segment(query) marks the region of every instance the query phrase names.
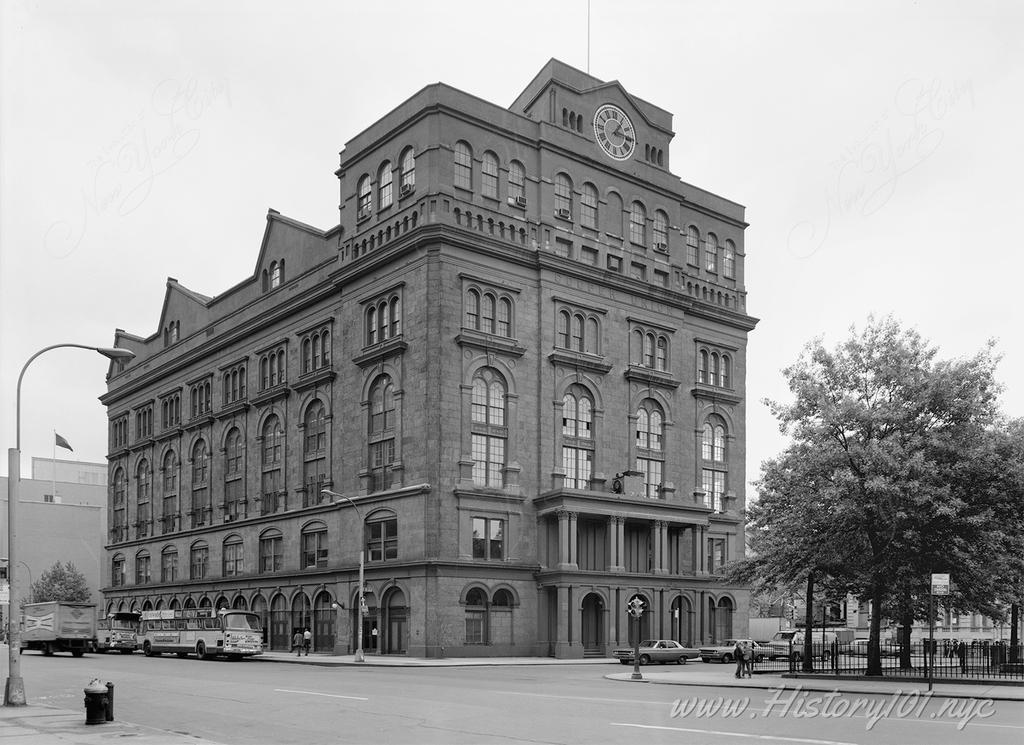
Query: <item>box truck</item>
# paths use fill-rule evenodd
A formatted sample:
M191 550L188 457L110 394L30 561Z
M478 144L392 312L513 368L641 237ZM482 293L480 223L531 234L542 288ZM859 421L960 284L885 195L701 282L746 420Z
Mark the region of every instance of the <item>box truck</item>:
M27 603L23 609L23 629L21 635L21 649L41 650L45 655L51 655L57 652L66 651L79 658L88 650L94 648L97 641L96 634L96 606L91 604L59 602Z

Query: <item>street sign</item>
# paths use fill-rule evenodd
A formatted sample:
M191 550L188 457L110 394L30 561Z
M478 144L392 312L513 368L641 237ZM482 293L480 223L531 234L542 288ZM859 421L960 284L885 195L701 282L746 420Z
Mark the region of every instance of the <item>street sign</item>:
M934 572L931 576L931 594L936 595L948 595L950 587L950 576L948 573L942 574L935 574Z

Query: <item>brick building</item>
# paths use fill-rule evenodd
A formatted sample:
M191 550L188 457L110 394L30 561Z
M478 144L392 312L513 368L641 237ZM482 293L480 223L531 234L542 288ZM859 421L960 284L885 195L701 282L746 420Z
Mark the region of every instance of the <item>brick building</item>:
M264 616L271 648L287 648L293 627L310 625L316 650L351 652L356 638L359 551L366 555L364 646L368 652L420 655L601 655L630 638L623 606L637 592L649 602L641 633L698 644L745 630L747 591L725 586L715 572L743 550L746 337L757 321L745 312L743 207L681 181L668 170L672 115L624 90L552 59L507 110L440 83L424 88L346 144L339 163L339 224L325 232L270 211L254 272L215 298L203 297L169 278L158 332L146 338L118 330L115 342L136 352L133 362L111 368L105 403L111 419L107 607L249 607Z

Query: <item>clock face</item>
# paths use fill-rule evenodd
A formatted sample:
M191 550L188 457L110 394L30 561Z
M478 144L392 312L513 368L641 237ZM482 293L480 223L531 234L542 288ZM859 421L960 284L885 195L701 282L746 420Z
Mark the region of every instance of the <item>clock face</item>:
M594 129L597 142L608 156L616 160L624 161L631 157L635 148L636 136L632 123L626 113L614 105L607 104L600 107L597 111L594 118Z

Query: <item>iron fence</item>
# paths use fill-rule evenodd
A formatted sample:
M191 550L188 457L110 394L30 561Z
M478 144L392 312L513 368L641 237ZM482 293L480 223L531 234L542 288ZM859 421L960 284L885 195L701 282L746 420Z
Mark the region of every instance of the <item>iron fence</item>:
M1024 681L1024 645L1012 646L1003 642L980 641L954 645L948 640L937 640L929 647L929 640L918 640L907 646L896 643L880 643L882 676L912 679L928 679L929 666L933 666L932 677L937 680L1000 679ZM812 672L854 676L867 674L867 643L833 644L823 647L820 642L812 646L812 656L806 667L803 658L803 645L786 644L770 647L762 646L754 663L754 672Z

